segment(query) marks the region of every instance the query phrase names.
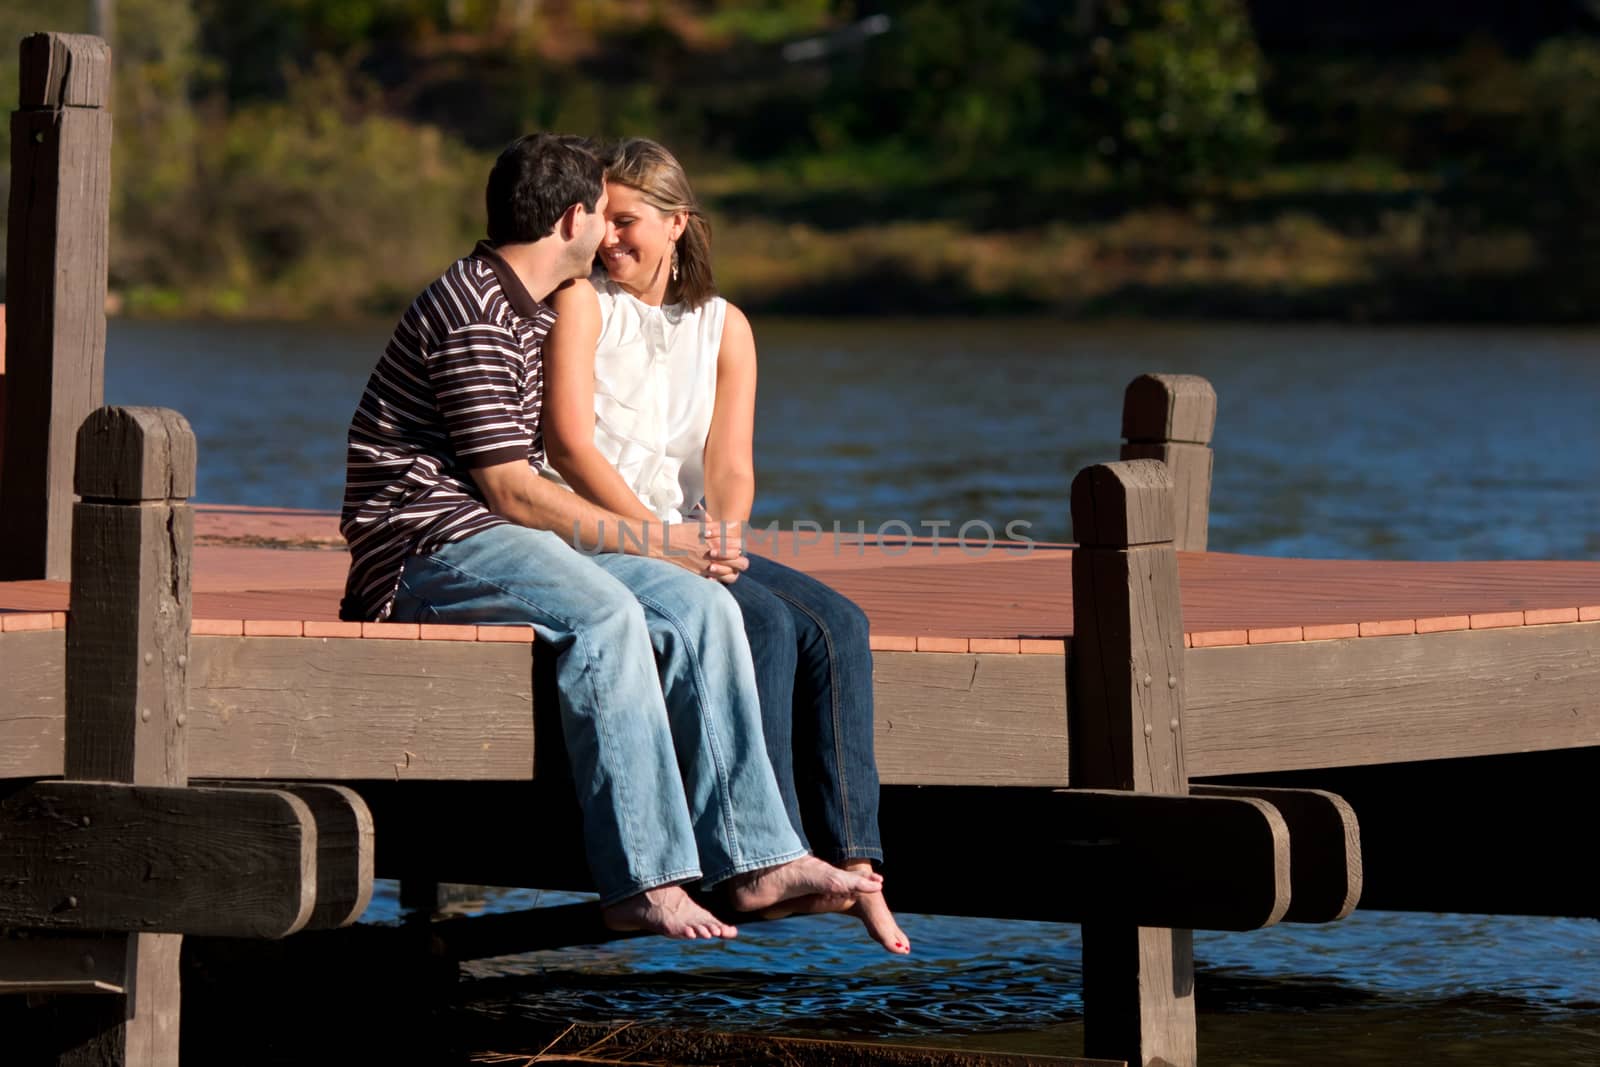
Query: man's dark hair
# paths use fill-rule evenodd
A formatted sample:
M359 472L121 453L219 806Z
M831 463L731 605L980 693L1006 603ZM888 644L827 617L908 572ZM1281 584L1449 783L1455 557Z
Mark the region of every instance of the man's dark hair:
M581 137L536 132L519 138L504 149L492 169L486 186L487 236L492 244L533 242L551 234L562 215L575 203L582 203L587 211L593 212L603 189L604 169L593 142Z

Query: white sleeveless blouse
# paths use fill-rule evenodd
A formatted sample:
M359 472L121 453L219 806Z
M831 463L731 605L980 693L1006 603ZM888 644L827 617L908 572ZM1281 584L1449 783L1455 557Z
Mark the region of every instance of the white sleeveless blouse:
M679 522L703 512L704 452L714 406L717 364L727 306L725 299L716 296L692 311L679 304L656 307L644 303L612 283L602 269L590 277L599 299L601 326L595 357L595 444L652 513L664 521ZM540 473L566 484L545 460Z

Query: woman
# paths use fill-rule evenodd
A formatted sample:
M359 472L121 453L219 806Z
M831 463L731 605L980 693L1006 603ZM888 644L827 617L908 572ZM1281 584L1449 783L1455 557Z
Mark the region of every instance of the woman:
M709 541L738 554L755 493L752 458L757 357L750 327L742 312L715 294L711 271L709 226L697 207L681 165L661 145L637 138L617 145L608 164L607 228L594 274L551 297L560 318L545 343L545 472L605 508L638 522L704 520ZM877 827L878 779L872 752L872 669L866 617L855 605L820 582L765 558L738 555L719 577L739 604L754 658L766 741L792 825L820 856L849 871L870 872L882 859ZM810 900L801 910L846 910L859 916L875 939L891 952L909 953L909 942L879 893Z

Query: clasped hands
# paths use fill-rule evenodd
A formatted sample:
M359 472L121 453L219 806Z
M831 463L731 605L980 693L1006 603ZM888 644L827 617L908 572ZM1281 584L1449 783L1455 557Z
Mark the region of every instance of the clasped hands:
M673 524L667 528L665 557L699 575L730 584L750 565L743 551L743 523L706 518L696 523Z

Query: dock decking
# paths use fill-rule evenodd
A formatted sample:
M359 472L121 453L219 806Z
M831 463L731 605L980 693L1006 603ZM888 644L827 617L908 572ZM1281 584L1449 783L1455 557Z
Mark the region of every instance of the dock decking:
M1184 643L1191 651L1185 709L1187 766L1192 776L1258 773L1600 745L1600 723L1588 694L1600 691L1600 562L1526 561L1445 563L1283 559L1212 553L1177 553ZM239 774L206 768L209 756L229 765L248 750L265 777L527 778L534 744L524 653L458 647L532 643L532 632L522 627L351 623L336 620L348 555L337 544L336 516L319 512L198 506L194 568L194 774ZM886 784L1066 785L1070 781L1065 656L1073 619L1070 545L1048 544L963 551L957 543L799 544L788 532L763 550L824 579L861 604L871 619L877 664L879 761ZM0 718L0 778L60 773L62 640L67 582L0 582L0 663L32 715ZM378 744L358 754L315 742L368 716L376 736L426 738L427 744ZM484 737L429 738L431 712L477 702ZM417 656L406 662L345 639L418 640ZM1507 686L1521 702L1506 707Z
M1438 562L1296 559L1209 552L1179 552L1185 644L1203 648L1600 621L1600 561L1496 561ZM826 536L820 544L785 530L774 540L754 540L751 549L819 577L859 603L872 621L873 650L949 652L1057 652L1072 629L1071 544L905 540ZM227 636L420 637L437 640L506 640L505 628L339 623L336 615L348 561L333 512L196 504L193 633ZM0 582L0 631L52 629L65 625L68 582Z

